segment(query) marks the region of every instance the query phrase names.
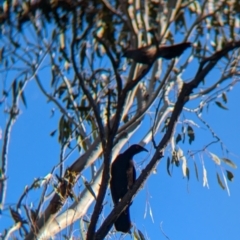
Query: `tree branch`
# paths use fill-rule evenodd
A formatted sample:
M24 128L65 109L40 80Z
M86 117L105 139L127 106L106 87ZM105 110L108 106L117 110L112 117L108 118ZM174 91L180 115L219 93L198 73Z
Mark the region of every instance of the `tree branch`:
M111 212L97 232L95 236L95 240L99 240L103 239L111 228L113 224L122 211L126 208L143 185L152 171L156 166L162 157L162 153L163 153L171 138L175 128L176 124L185 104L189 99L190 94L192 93L193 89L197 87L200 83L213 68L220 59L227 53L235 48L240 47L240 41L236 42L232 42L227 44L225 48L217 52L210 57L201 62L197 73L195 77L192 81L188 83L184 83L176 103L166 132L162 139L158 145L156 151L154 155L146 167L142 172L139 177L134 184L131 190L129 190L122 200ZM204 68L205 63L208 65Z

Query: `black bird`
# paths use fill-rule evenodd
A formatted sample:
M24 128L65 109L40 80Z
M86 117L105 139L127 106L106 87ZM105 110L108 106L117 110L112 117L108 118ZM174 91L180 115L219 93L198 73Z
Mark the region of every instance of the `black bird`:
M119 155L112 164L111 169L111 173L110 188L113 201L116 206L118 203L124 196L132 186L136 179L136 171L134 166L133 157L134 155L143 151L148 151L148 150L139 145L136 144L129 147L126 151ZM130 231L131 225L130 214L129 209L129 205L119 216L117 220L116 220L114 224L116 230L126 233Z
M127 50L123 55L123 56L133 60L138 63L147 64L152 64L156 59L161 58L168 59L168 60L179 56L188 48L192 45L190 42L185 42L181 43L169 46L163 46L151 45L143 47L137 49Z

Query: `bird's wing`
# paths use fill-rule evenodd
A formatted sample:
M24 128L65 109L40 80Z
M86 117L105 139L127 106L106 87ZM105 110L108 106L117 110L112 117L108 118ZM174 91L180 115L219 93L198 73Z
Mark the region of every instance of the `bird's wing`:
M127 170L128 187L129 190L133 185L135 181L136 177L136 171L135 169L133 160L131 160L129 164L129 166Z
M167 59L171 59L177 57L179 57L187 48L191 47L191 43L189 42L184 42L182 43L181 43L169 46L160 46L158 50L158 58L161 57Z
M115 160L112 164L111 167L111 173L110 188L112 197L114 204L116 204L118 203L120 198L119 196L119 192L118 185L119 179L118 173L119 175L119 165L121 158L121 153Z
M123 57L126 57L130 59L133 59L135 62L145 64L150 64L155 60L155 56L157 53L157 47L154 45L151 45L143 47L136 49L131 49L126 51L123 55Z
M114 187L114 185L112 181L110 181L110 188L112 197L114 204L117 204L119 201L117 189L118 188Z

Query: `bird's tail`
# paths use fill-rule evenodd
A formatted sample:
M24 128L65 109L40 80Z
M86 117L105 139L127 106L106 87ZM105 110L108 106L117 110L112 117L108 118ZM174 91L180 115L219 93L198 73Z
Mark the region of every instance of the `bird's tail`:
M173 59L171 58L179 57L187 48L191 47L192 44L189 42L183 42L178 44L167 46L160 46L158 50L158 58L161 57L167 59Z
M115 229L118 231L124 232L125 233L129 232L131 227L131 223L130 216L129 207L127 207L121 214L115 222L114 225L115 225Z

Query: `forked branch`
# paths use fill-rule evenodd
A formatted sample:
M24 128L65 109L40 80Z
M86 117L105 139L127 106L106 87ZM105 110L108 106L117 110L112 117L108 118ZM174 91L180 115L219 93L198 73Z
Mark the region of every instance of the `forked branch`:
M132 200L146 180L158 163L163 156L162 155L172 136L177 122L185 104L189 99L190 94L193 92L193 89L197 88L201 82L213 68L222 57L230 51L240 46L240 41L228 43L224 48L201 62L198 70L193 80L188 83L184 83L176 103L171 117L168 126L167 131L158 145L155 153L151 160L146 167L142 172L134 184L132 189L127 193L119 204L113 209L97 232L96 231L95 240L100 240L104 238L112 227L113 223L119 215L126 207Z

